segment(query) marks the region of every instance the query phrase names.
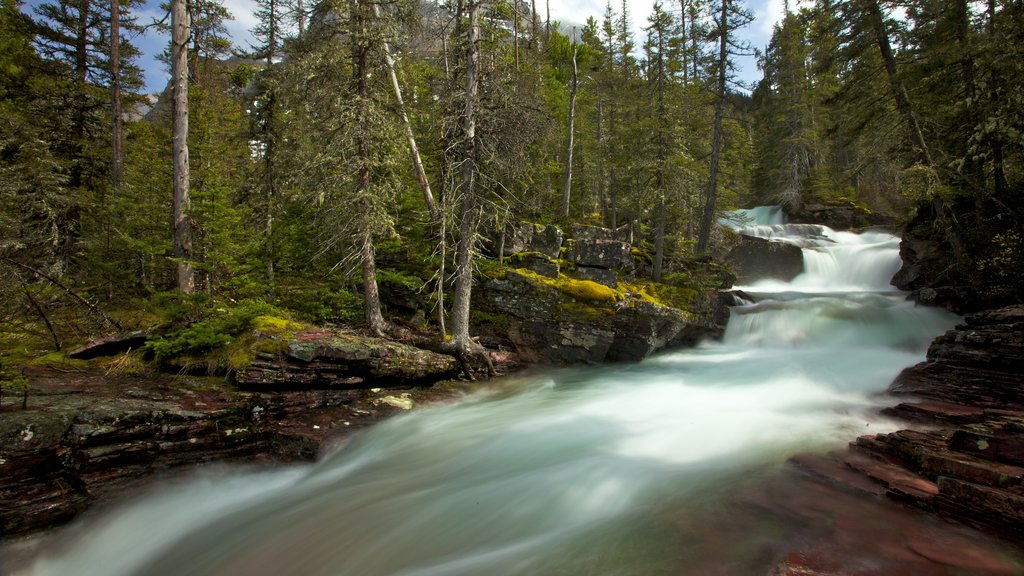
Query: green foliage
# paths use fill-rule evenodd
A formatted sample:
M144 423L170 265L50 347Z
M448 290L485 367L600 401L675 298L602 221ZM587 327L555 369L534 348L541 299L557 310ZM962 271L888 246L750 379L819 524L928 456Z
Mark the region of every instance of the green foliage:
M203 319L182 328L175 330L164 336L147 342L146 348L154 354L157 361L162 362L183 356L200 354L223 347L245 331L253 327L254 321L261 316L279 316L283 314L279 309L259 299L240 302L237 306L215 308L211 314Z
M4 393L12 393L22 397L23 404L27 397L28 389L28 380L20 370L12 369L0 370L0 400L2 400Z
M359 295L349 290L318 287L293 286L282 289L282 302L286 302L289 309L294 311L302 318L318 324L360 324L363 318L362 305L362 300Z

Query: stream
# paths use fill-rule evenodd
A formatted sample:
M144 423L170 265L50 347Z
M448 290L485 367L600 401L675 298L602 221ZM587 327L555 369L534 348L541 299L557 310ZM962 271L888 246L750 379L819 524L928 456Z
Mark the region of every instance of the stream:
M825 495L812 506L787 503L814 498L813 489L785 464L794 453L836 450L859 435L897 429L876 412L893 401L883 391L902 368L923 360L929 341L954 325L958 318L944 311L916 306L888 284L899 267L898 238L883 232L844 233L817 226L783 224L778 209L760 208L739 212L726 224L750 234L802 246L806 271L791 282L765 281L741 288L752 300L734 309L722 341L659 355L637 364L553 370L518 376L454 404L426 407L375 426L313 465L271 471L211 470L164 487L106 515L87 519L71 542L35 562L30 574L79 576L164 575L331 575L406 576L766 574L792 549L837 523L832 508L868 524L882 512ZM811 506L822 514L803 514Z

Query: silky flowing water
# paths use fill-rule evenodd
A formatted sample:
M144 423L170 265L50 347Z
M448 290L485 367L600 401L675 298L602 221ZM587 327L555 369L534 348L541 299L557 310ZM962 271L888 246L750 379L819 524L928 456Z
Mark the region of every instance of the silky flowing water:
M805 273L789 283L768 282L742 287L754 301L734 309L723 340L658 356L638 364L559 370L518 377L454 404L424 408L375 426L314 465L269 472L211 472L169 486L79 528L77 541L61 554L38 559L31 574L76 576L163 575L365 575L370 576L766 574L791 542L817 529L807 521L751 502L751 490L772 501L796 498L785 474L787 458L798 452L823 452L840 447L858 435L893 428L876 415L878 407L893 402L881 394L902 368L922 360L930 339L953 326L957 318L940 310L917 307L888 284L899 266L898 239L886 233L843 234L818 226L786 226L777 210L762 208L738 213L729 225L755 235L804 246Z

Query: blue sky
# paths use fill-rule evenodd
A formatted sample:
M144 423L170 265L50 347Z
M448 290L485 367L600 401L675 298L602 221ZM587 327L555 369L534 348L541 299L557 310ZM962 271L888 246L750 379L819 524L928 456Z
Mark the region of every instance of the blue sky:
M763 48L769 41L773 25L781 19L783 12L783 0L745 0L745 6L755 14L755 20L740 33L754 48ZM156 60L156 56L166 47L169 37L151 30L135 41L145 55L139 62L146 72L146 92L158 92L164 87L169 77L165 66ZM607 0L550 0L551 18L567 24L582 24L590 15L600 20L604 13ZM227 25L228 29L237 45L246 47L251 40L249 30L255 26L254 3L250 0L223 0L235 19ZM642 30L653 5L653 0L627 0L636 37L639 41L643 36ZM738 60L739 78L745 82L755 82L760 76L753 58L749 57ZM158 7L159 2L151 0L138 15L140 24L145 24L164 17ZM543 13L545 4L542 0L537 0L538 11ZM622 0L615 0L612 4L618 10ZM664 2L672 6L676 2Z

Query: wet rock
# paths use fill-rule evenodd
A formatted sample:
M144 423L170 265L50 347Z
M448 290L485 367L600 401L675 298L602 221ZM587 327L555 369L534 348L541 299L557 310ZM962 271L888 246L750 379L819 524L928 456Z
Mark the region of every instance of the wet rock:
M136 331L125 334L104 338L90 342L69 352L67 356L73 359L88 359L119 354L143 346L149 338L149 334L142 331Z
M776 279L789 282L804 271L802 250L797 246L786 243L770 241L766 239L740 234L741 241L728 255L727 260L732 266L738 283L745 284L764 279Z
M836 461L885 487L886 495L970 525L997 531L1013 541L1024 542L1024 383L1020 376L1024 367L1024 306L1015 306L968 315L964 323L934 340L926 361L903 371L890 388L890 393L915 397L887 410L885 414L928 425L926 430L906 430L858 438L848 451L834 455ZM819 473L826 465L811 465L817 474L849 486L856 485L837 474Z

